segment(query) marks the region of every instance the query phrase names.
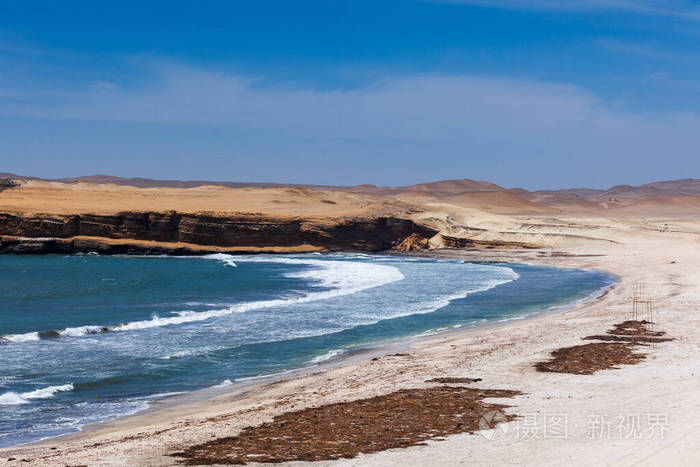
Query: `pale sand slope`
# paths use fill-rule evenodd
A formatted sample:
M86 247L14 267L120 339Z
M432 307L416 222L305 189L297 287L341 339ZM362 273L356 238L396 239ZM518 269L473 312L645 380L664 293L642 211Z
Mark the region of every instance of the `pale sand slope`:
M384 357L376 361L350 362L345 366L283 381L250 387L195 404L175 406L111 422L79 434L34 445L0 451L0 461L12 457L30 460L16 465L173 465L176 459L166 456L187 446L236 433L242 427L270 420L273 415L294 409L388 393L401 388L425 387L428 377L461 376L484 378L475 387L521 390L525 395L502 401L512 406L511 412L535 419L534 431L527 432L512 421L507 434L490 440L480 435L457 435L438 442L335 462L339 465L516 465L605 464L634 465L697 465L700 459L700 321L700 221L660 221L540 216L510 217L451 207L449 216L433 205L433 210L419 215L449 232L470 231L483 237L507 238L548 243L555 248L517 252L446 252L451 255L473 259L492 258L608 271L620 277L620 282L604 297L563 312L470 332L458 332L437 336L414 344L408 357ZM535 372L533 363L547 358L553 349L582 343L580 337L604 333L611 325L629 318L631 288L634 281L645 281L658 300L656 319L659 327L678 340L644 349L649 357L640 364L586 376ZM618 416L633 416L639 413L644 431L648 415L661 414L668 417L665 436L641 434L641 439L624 439L615 431ZM565 414L569 426L567 439L543 437L545 415ZM598 434L588 422L604 416L611 425L611 436ZM563 254L603 256L559 256Z
M23 181L20 187L0 192L0 212L56 214L67 214L86 213L108 215L123 211L161 211L176 210L183 213L205 212L226 213L261 213L273 216L316 216L325 217L391 213L407 209L407 204L397 200L336 191L319 191L302 188L287 187L273 188L229 188L218 186L204 186L193 188L139 188L109 184L98 184L83 182L71 184L41 181Z

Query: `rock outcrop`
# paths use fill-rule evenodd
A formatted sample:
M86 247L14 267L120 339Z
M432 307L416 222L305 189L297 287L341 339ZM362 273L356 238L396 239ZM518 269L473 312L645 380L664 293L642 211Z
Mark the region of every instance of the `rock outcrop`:
M519 242L498 240L481 240L469 238L449 236L443 234L441 236L442 242L445 248L470 249L484 249L507 248L512 248L535 249L541 248L541 245L523 242Z
M0 241L0 253L60 253L96 251L103 253L174 253L187 254L191 249L199 255L209 247L215 252L218 247L258 250L262 248L290 248L303 246L326 250L385 251L402 244L408 237L413 245L427 244L427 239L438 233L435 229L419 225L408 219L393 217L360 217L329 219L286 218L252 214L231 215L227 216L202 213L182 213L171 212L123 212L112 215L78 214L74 215L23 215L0 213L0 235L8 236ZM110 240L128 240L134 243L116 243ZM195 248L172 245L177 243L197 246ZM148 246L138 242L152 242Z

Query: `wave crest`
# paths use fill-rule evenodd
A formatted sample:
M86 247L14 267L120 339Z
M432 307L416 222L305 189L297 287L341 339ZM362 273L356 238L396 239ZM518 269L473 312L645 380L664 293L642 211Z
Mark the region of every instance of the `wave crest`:
M18 334L10 334L3 336L0 338L8 342L19 343L36 341L40 340L39 332L28 332L30 333Z
M31 399L45 399L50 398L60 392L65 392L72 391L75 386L71 383L55 386L50 386L23 393L18 393L10 391L0 395L0 405L19 405L29 403Z
M311 286L330 289L322 291L312 291L298 297L273 299L235 304L224 308L200 312L190 311L175 312L174 316L160 317L155 315L150 319L112 325L91 325L41 332L7 335L0 338L11 343L37 341L43 338L72 337L80 337L108 332L137 330L202 321L217 317L261 309L305 303L342 296L381 286L404 279L404 275L396 268L392 266L348 261L330 261L310 259L282 258L263 258L241 257L236 260L242 262L263 262L293 264L312 267L307 270L285 274L286 277L304 279L311 282ZM206 255L204 259L213 259L234 266L233 256L224 254Z

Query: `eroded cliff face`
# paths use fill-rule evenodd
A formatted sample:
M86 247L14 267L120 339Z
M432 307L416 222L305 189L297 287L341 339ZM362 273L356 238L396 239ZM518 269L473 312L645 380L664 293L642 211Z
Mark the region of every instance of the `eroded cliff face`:
M0 253L62 253L96 251L107 254L120 253L200 253L221 247L257 251L261 248L305 249L377 251L389 250L400 245L409 237L417 244L427 244L427 239L437 234L436 230L416 224L411 220L393 217L364 217L329 219L280 218L253 214L224 216L204 214L185 214L172 212L123 212L113 215L19 215L0 212L0 235L8 236L0 240ZM117 243L109 240L130 240L134 243ZM178 245L174 243L193 245L197 247ZM138 242L152 242L148 246Z
M440 237L445 248L464 249L484 249L505 248L536 249L540 248L543 246L532 243L501 240L482 240L470 238L449 236L442 234Z

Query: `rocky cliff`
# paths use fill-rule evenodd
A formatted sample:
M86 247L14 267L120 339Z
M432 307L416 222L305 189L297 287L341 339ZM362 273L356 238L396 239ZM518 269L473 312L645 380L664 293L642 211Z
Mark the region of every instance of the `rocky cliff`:
M441 235L442 243L446 248L467 249L483 249L506 248L538 249L543 246L531 243L500 240L481 240L470 238Z
M0 240L0 253L62 253L96 251L103 253L201 253L205 251L221 251L216 248L235 248L242 251L258 251L262 248L286 248L287 250L303 246L326 250L384 251L402 245L409 236L414 244L427 244L427 239L438 233L434 230L417 224L410 220L394 217L362 217L327 219L283 218L251 214L223 216L200 213L171 212L123 212L113 215L82 214L78 215L23 215L0 213L0 235L7 236Z

